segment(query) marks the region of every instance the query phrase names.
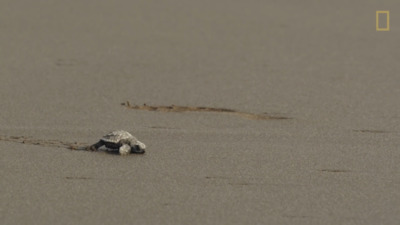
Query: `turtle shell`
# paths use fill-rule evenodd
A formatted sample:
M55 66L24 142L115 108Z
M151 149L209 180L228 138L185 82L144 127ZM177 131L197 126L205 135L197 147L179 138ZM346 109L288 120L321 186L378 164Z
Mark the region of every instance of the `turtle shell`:
M113 143L119 145L119 146L123 144L135 144L136 141L137 143L137 139L132 135L129 132L121 130L117 130L109 133L102 137L101 140L108 143Z
M113 131L103 136L101 139L102 140L106 142L118 143L122 140L126 140L135 139L134 136L129 133L129 132L121 130L115 130L117 131Z

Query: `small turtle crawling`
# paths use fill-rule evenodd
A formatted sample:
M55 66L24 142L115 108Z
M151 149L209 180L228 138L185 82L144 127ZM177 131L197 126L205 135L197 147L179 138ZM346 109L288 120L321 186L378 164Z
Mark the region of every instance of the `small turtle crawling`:
M132 135L129 132L121 130L117 130L110 133L109 133L104 136L96 143L90 146L89 145L89 150L96 151L100 148L100 147L105 146L109 149L114 150L119 150L120 155L127 155L131 153L140 154L146 153L145 152L146 147L145 144L139 141Z

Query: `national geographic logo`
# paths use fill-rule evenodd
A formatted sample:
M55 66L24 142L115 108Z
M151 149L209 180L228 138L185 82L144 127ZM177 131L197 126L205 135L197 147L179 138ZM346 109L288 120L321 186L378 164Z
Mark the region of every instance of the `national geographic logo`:
M389 11L376 11L376 31L388 31L390 30L390 26Z

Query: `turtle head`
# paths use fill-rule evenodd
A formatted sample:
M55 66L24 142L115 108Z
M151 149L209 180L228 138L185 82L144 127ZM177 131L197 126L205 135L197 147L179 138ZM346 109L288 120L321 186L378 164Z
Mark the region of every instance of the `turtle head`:
M131 152L137 154L143 154L145 153L146 145L143 143L139 141L138 140L135 146L134 144L131 148Z

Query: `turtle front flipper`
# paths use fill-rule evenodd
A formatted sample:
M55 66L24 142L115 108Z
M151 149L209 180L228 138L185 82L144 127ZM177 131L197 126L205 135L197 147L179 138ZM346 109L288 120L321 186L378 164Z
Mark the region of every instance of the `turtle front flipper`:
M101 139L100 141L88 147L88 150L93 151L97 151L98 149L104 145L104 143Z
M130 154L131 150L131 146L126 144L123 144L119 149L120 156L121 155L126 155Z

